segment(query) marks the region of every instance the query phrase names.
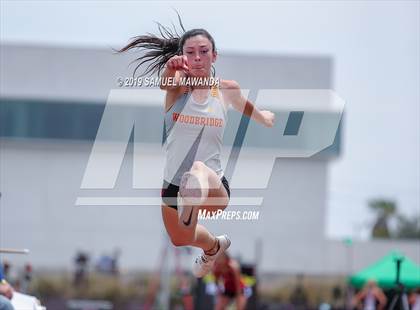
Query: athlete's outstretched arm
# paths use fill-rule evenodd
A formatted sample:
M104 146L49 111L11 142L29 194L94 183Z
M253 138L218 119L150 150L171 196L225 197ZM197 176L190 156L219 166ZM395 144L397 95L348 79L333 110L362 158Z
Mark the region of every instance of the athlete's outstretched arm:
M228 103L232 105L235 109L259 123L268 127L272 127L274 125L275 115L270 111L264 110L260 110L251 102L244 97L242 95L239 84L235 81L231 80L224 80L222 83L223 94Z

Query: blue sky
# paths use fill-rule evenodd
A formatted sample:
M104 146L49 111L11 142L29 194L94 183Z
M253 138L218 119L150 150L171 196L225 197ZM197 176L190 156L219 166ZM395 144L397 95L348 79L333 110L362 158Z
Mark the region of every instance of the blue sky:
M373 219L366 206L367 198L386 197L396 200L401 211L408 215L420 214L420 129L419 125L420 79L419 69L420 65L420 1L343 1L255 2L251 1L213 2L191 2L90 1L7 1L1 0L1 42L26 42L51 45L115 47L126 43L130 37L143 33L156 31L155 20L167 24L177 19L173 7L180 11L186 28L205 27L215 38L220 53L228 52L312 55L326 55L333 58L335 66L333 88L346 101L342 156L330 164L328 194L328 217L326 231L329 237L338 238L349 235L362 239L367 236L366 224Z

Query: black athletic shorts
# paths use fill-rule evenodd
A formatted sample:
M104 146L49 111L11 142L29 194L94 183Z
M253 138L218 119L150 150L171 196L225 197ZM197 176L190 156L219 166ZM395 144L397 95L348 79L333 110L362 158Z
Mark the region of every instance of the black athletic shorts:
M162 201L168 206L177 210L176 200L179 189L179 186L175 185L164 180L161 192ZM229 184L224 175L221 179L221 181L226 190L228 194L229 199L230 197L230 189Z
M233 298L237 297L239 294L243 295L243 291L242 289L241 293L236 292L232 291L225 291L221 294L226 297Z

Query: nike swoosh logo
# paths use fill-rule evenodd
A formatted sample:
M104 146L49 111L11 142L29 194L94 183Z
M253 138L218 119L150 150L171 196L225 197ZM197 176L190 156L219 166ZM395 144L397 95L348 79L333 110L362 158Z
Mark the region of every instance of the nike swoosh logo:
M189 217L187 221L183 221L183 223L187 226L189 226L191 222L192 214L193 210L191 207L191 213L190 211Z

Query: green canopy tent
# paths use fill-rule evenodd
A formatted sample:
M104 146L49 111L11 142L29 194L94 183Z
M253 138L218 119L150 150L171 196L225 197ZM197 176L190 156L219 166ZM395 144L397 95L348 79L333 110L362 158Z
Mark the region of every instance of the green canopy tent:
M420 266L418 266L408 258L399 253L394 251L385 256L375 263L348 278L349 282L357 288L362 287L368 280L375 280L379 286L386 289L395 287L396 283L396 275L397 271L396 262L398 258L402 259L400 267L400 282L407 288L411 288L420 287Z

